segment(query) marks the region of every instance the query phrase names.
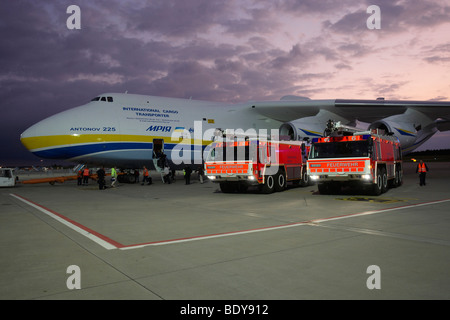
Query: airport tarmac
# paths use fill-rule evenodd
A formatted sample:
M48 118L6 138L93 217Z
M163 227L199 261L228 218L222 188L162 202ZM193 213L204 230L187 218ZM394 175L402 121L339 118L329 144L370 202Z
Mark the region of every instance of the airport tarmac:
M209 182L202 184L192 176L192 185L185 185L181 174L173 184L162 184L158 174L153 173L153 185L121 184L116 188L100 191L92 180L89 186L77 186L76 180L58 184L20 185L14 188L0 188L0 299L35 299L40 300L73 299L223 300L395 299L450 299L450 163L430 163L426 186L420 187L412 163L406 165L403 185L377 197L349 194L319 195L316 186L290 188L284 192L267 195L254 193L242 194L222 194L217 184ZM79 272L68 271L69 266L79 266ZM81 289L69 288L78 282Z

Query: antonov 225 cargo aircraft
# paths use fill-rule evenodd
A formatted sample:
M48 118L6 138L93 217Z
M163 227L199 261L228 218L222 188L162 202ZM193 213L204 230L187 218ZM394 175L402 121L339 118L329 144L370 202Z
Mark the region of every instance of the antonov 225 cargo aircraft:
M41 121L27 129L21 136L21 141L25 147L38 157L50 159L61 159L79 163L130 168L153 167L155 153L164 152L172 165L201 164L202 148L210 144L216 130L239 129L246 131L252 128L257 132L274 129L279 130L279 136L288 136L295 141L322 136L329 120L339 121L343 124L353 125L358 121L369 124L369 129L380 128L398 137L404 153L410 152L422 144L438 131L450 131L450 102L434 101L391 101L380 98L375 100L311 100L307 98L289 96L277 101L253 101L235 104L160 97L130 94L107 93L96 97L86 104L57 114Z

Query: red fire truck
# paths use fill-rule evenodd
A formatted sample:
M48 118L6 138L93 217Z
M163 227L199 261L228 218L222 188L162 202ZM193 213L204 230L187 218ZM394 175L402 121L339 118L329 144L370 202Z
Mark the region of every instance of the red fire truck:
M213 142L209 153L205 162L205 175L212 181L220 184L221 191L225 193L237 192L246 192L249 186L254 185L260 186L260 191L264 193L271 193L275 191L281 191L285 189L289 181L304 186L308 185L308 177L306 167L306 160L307 150L304 142L298 141L265 141L254 138L250 138L243 141L231 141Z
M363 132L340 130L333 130L327 137L313 139L308 161L308 173L312 181L317 182L320 194L327 194L337 192L342 185L361 186L375 196L387 191L388 186L396 187L402 184L402 163L400 143L396 137L382 134L376 130Z

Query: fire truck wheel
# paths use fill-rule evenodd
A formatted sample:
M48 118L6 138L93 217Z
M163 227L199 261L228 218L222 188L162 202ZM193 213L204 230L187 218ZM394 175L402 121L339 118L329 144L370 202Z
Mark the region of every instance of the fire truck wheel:
M283 172L281 172L276 175L275 187L275 191L279 192L285 190L287 186L285 173Z
M403 172L401 168L397 171L398 181L398 186L401 186L403 182Z
M265 182L262 187L261 192L267 194L274 192L275 186L275 181L274 176L270 175L265 177Z
M399 182L399 173L398 169L396 170L395 171L395 176L392 182L392 187L395 188L399 186L400 185Z
M381 171L382 183L381 188L382 186L381 192L383 193L387 191L388 187L388 183L386 170L384 167Z
M305 187L309 185L309 183L310 183L308 174L306 170L305 169L302 176L302 180L300 181L300 185L303 187Z
M378 171L376 179L377 179L377 183L372 185L372 194L375 195L380 195L382 191L382 176L380 172L381 171Z

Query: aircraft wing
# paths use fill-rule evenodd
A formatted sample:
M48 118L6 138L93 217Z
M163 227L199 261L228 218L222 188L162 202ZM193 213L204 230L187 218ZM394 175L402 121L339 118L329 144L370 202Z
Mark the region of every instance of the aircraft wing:
M403 113L406 109L411 108L422 113L432 119L443 118L450 118L450 101L425 101L379 100L336 100L336 109L346 109L354 113L354 116L359 120L367 122L378 120L387 116ZM366 118L371 121L365 121L364 118Z
M445 131L450 131L450 121L448 120L439 119L434 122L436 122L436 126L438 130L442 132Z
M326 100L272 101L252 102L251 106L255 111L264 116L283 122L292 121L301 118L316 115L322 109L332 112L349 120L358 120L364 122L371 122L385 118L390 116L404 113L408 108L412 108L423 113L433 119L442 118L446 118L450 119L450 102L432 101L411 101L389 100L360 100L337 99L333 100Z
M334 100L316 100L294 101L285 101L272 101L252 102L252 108L257 112L262 115L282 122L286 122L305 117L317 115L321 109L325 108L329 108L334 106Z

